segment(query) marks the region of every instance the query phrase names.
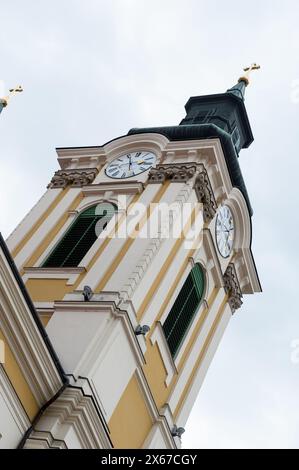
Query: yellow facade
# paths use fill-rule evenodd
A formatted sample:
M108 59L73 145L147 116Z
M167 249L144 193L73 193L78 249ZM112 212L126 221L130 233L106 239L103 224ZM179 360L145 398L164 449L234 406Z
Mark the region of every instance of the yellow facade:
M142 448L143 444L147 437L152 427L152 419L145 403L144 398L137 379L135 375L134 375L125 390L109 422L109 428L111 433L111 437L114 447L118 449L137 449Z
M32 421L39 411L39 407L34 395L25 379L24 375L21 368L18 363L10 347L6 338L0 329L0 340L4 341L5 349L5 361L3 365L5 371L28 416L31 421Z

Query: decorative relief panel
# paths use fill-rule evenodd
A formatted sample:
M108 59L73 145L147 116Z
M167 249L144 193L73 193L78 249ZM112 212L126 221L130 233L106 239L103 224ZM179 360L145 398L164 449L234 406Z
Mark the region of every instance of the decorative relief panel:
M77 187L81 187L90 185L94 181L99 171L95 168L91 169L83 169L77 170L79 169L73 170L75 169L67 170L62 170L56 171L48 187L49 188L65 188L68 186Z
M175 183L181 183L188 182L191 178L195 176L198 166L197 164L162 164L158 165L150 171L149 176L148 182L152 184L156 184L163 183L167 180L170 180Z
M199 202L203 203L204 209L204 218L205 222L210 222L215 216L217 209L217 203L212 188L207 172L202 164L193 163L187 164L178 163L176 164L161 164L151 170L149 174L148 182L151 184L162 184L168 180L175 183L186 183L197 174L194 190L196 191Z
M204 209L204 222L208 222L212 221L216 213L217 209L217 205L212 188L207 172L204 167L203 167L196 180L195 185L195 189L199 202L203 203Z
M224 285L226 293L228 294L230 307L234 313L242 307L243 303L242 299L243 297L241 289L238 280L235 268L233 264L230 264L228 267L224 276Z

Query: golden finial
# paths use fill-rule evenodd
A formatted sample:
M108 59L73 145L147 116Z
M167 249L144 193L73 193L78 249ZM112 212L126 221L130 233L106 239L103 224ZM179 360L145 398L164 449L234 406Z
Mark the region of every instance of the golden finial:
M255 70L259 70L261 67L261 66L255 63L248 67L247 67L243 69L245 73L246 74L241 77L240 76L239 82L244 81L246 85L247 86L248 86L250 82L250 78L251 72Z
M6 107L10 99L14 94L23 92L23 89L21 85L18 86L9 90L9 95L1 99L3 106Z

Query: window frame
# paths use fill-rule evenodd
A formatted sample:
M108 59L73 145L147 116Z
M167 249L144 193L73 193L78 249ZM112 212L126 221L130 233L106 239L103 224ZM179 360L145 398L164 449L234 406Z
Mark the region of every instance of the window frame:
M114 228L117 219L116 216L121 212L114 201L100 200L102 201L94 201L87 206L80 207L79 210L69 212L69 216L62 228L59 231L35 265L40 268L39 269L47 271L56 270L72 270L86 267L94 255L97 250L93 249L98 242L102 243L106 238L97 237L93 244L89 248L80 261L76 266L63 266L49 267L44 265L50 257L55 251L64 238L72 229L72 228L80 216L85 212L94 207L104 204L111 204L115 207L115 211L105 228L109 233Z
M197 262L192 265L191 269L186 270L186 275L182 280L178 287L174 293L166 311L161 320L161 325L170 356L171 356L176 366L177 366L185 349L185 345L189 340L192 333L192 327L198 320L206 307L206 301L205 297L208 290L208 277L207 272L201 262ZM200 267L202 272L204 285L200 301L186 331L181 340L175 355L173 355L170 349L166 335L164 329L164 325L172 310L188 278L197 264Z

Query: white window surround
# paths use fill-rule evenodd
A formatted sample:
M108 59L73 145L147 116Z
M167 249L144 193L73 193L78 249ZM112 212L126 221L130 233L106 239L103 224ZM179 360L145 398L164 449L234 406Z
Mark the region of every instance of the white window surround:
M167 377L165 383L168 387L173 377L177 371L180 362L193 333L194 328L202 316L205 309L210 307L208 304L208 300L211 294L214 283L212 281L213 277L211 271L214 266L213 259L209 259L207 262L203 260L204 254L202 247L190 260L190 262L179 282L168 304L160 321L156 325L151 338L152 345L157 342L164 365L167 371ZM206 274L205 279L206 283L202 302L192 322L181 346L178 355L173 359L166 340L162 326L166 319L189 274L196 263L200 264Z
M180 347L178 355L173 359L176 368L177 368L184 353L186 347L190 340L193 333L194 326L196 325L198 321L201 317L207 305L207 298L209 294L209 285L212 285L209 281L209 274L205 267L201 258L196 262L201 265L203 270L205 273L205 287L203 297L198 310L191 323L183 341ZM163 325L167 318L180 292L194 265L192 257L189 264L179 282L168 304L160 321L161 325ZM160 349L160 345L160 338L161 337L157 336L158 345L161 352L162 357L165 364L169 362L169 358L167 356L171 355L170 351L167 344L167 353L165 359L162 351L166 352L164 351L162 344ZM164 333L162 328L162 333L165 339Z
M46 260L50 254L55 248L58 244L79 214L79 212L71 213L67 221L49 245L40 258L36 262L34 267L42 269L49 269L41 266ZM106 239L113 231L116 225L117 217L114 216L107 225L106 230L108 235L105 237L99 237L96 241L91 247L86 254L84 258L80 261L79 268L86 268L94 256ZM60 268L56 268L54 269L66 270L65 266ZM117 210L116 215L122 214L123 213Z
M67 280L66 285L70 286L75 284L78 278L82 273L86 271L85 267L65 268L50 268L36 267L30 268L24 267L24 273L22 277L24 284L30 279L63 279Z
M183 366L181 371L177 382L175 387L172 391L171 395L168 402L172 412L175 410L181 396L188 381L191 372L194 368L197 360L201 353L203 346L211 331L212 326L216 319L219 312L219 309L226 295L224 289L220 289L216 298L214 302L209 311L209 315L207 316L197 337Z
M168 388L173 378L178 372L176 366L169 349L162 325L159 321L155 327L154 331L150 339L152 345L157 343L165 368L167 372L167 376L165 382L165 384Z
M73 222L78 214L78 212L76 211L69 211L68 214L68 218L67 220L56 236L54 238L43 253L38 259L34 265L35 268L41 267L41 266L45 261L51 252L58 243L59 241L66 232Z

